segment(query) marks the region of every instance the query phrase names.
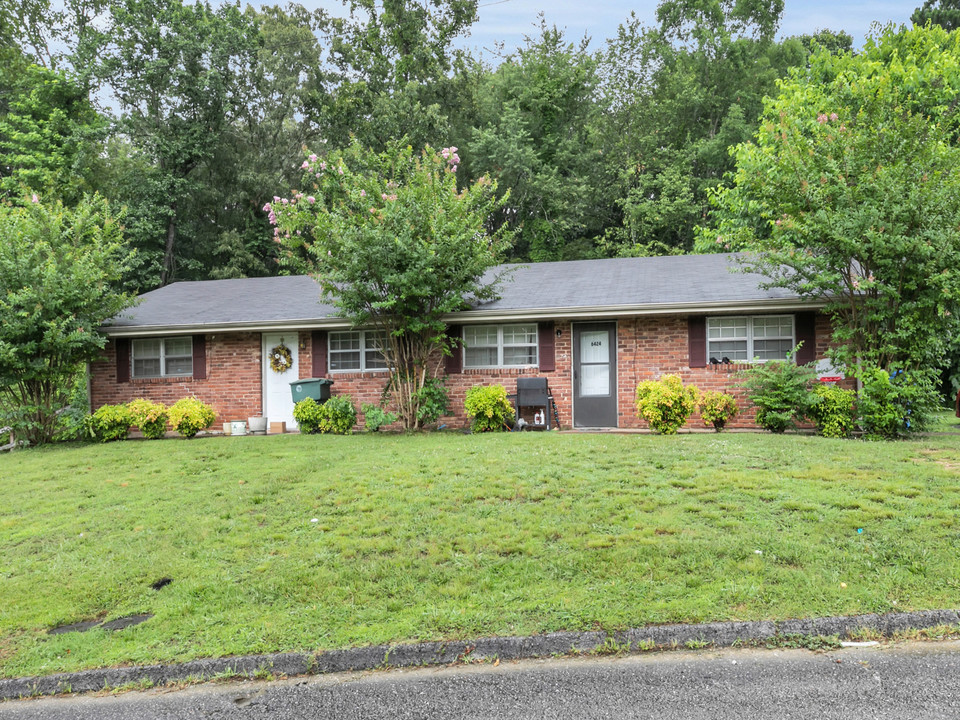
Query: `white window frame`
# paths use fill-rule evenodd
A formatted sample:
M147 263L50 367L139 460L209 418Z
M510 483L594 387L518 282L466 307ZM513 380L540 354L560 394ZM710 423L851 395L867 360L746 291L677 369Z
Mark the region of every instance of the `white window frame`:
M754 340L789 340L791 349L796 346L796 316L792 314L781 314L777 315L745 315L708 317L706 324L706 363L711 364L711 343L730 342L741 342L746 340L747 346L747 359L731 360L731 363L765 363L774 358L761 359L755 356L754 345ZM754 338L754 322L759 319L770 319L773 318L783 319L788 318L792 327L790 336L763 337L759 338ZM726 319L746 319L746 337L710 339L711 322L718 321Z
M130 346L130 378L135 379L176 378L192 377L194 372L193 363L193 336L176 336L157 338L149 337L132 339ZM158 340L160 344L159 364L160 374L136 374L136 365L137 355L136 350L138 342ZM171 357L179 358L190 357L190 372L176 373L166 373L166 343L171 340L187 340L191 343L189 355L172 355Z
M331 374L344 373L371 372L387 372L388 368L384 359L384 367L367 367L367 353L379 350L372 342L377 335L382 335L381 331L367 330L346 330L342 331L329 331L328 335L327 352L328 367ZM335 335L359 335L360 368L349 368L333 369L334 354L358 351L354 350L347 351L341 350L334 350L332 340ZM380 349L381 357L383 357L383 353Z
M477 325L464 326L462 335L463 345L463 369L497 369L537 367L539 362L539 328L536 322L530 323L512 323ZM489 328L497 328L497 363L493 365L477 365L469 364L467 358L467 333L468 329ZM532 363L518 364L504 364L504 347L522 347L534 349L534 359ZM521 344L514 343L504 344L504 328L533 327L534 342ZM484 345L479 347L492 348L492 345Z

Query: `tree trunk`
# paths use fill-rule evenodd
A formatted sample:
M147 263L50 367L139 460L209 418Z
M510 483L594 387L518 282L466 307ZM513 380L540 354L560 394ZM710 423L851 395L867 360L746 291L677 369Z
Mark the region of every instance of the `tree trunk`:
M176 223L177 203L175 202L170 205L170 215L168 219L165 249L161 274L161 285L164 286L173 281L174 274L174 255L176 239L176 232L177 228Z

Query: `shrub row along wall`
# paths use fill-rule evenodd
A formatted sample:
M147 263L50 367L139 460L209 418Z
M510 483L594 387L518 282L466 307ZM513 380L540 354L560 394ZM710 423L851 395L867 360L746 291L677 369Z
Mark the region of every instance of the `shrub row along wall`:
M91 408L126 402L139 396L168 405L183 397L195 396L214 407L218 415L216 424L262 414L262 346L259 332L205 334L205 374L205 378L130 379L124 382L117 381L117 343L111 340L106 347L104 360L91 365ZM685 384L695 384L702 390L719 390L736 396L740 414L731 420L727 427L755 428L754 413L738 383L741 365L690 367L687 315L653 317L623 318L617 322L617 351L618 425L622 428L644 428L647 424L636 416L635 393L639 381L657 379L666 374L680 374ZM546 376L559 411L562 427L572 426L572 324L566 320L554 324L560 335L554 337L554 370L544 373L538 368L491 370L466 370L446 376L452 414L440 421L454 427L470 426L463 409L466 390L475 385L503 384L509 394L516 391L516 378L522 376ZM334 381L333 394L351 396L358 408L364 403L378 404L387 378L383 372L324 374ZM311 332L299 332L299 378L311 377L314 369ZM829 346L830 327L828 318L818 314L816 322L816 356L821 359ZM688 421L688 427L703 427L702 420L696 414Z

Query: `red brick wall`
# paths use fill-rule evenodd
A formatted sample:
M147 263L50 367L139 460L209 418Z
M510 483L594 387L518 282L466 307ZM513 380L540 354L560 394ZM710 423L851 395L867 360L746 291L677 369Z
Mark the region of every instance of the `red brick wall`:
M219 333L206 336L207 378L202 380L190 378L168 378L132 379L125 383L117 384L116 347L115 341L108 342L103 361L91 364L91 401L93 410L105 404L117 404L141 397L169 405L182 398L194 396L211 405L217 412L216 425L233 420L245 420L251 416L260 415L262 410L261 334L249 333Z
M179 398L193 395L212 405L218 413L217 423L262 414L261 363L261 337L259 332L207 335L207 380L165 379L135 380L118 385L116 381L115 345L111 340L106 349L106 360L91 366L91 390L94 410L102 404L124 402L141 396L170 405ZM634 401L636 385L642 380L656 379L665 374L679 374L686 383L693 383L703 390L719 390L734 394L742 411L730 422L729 427L754 427L754 416L739 385L738 371L744 366L731 365L690 368L686 315L620 319L617 324L618 386L618 425L622 428L644 428L647 424L636 416ZM536 369L468 370L446 376L452 414L440 420L452 428L468 425L463 409L466 390L475 385L503 384L512 395L516 390L516 378L521 375L546 376L558 408L561 425L566 428L572 427L572 374L571 321L558 321L554 327L561 332L555 339L555 372L541 373ZM379 404L387 376L382 372L327 373L334 382L332 394L351 396L358 408L365 403ZM299 332L299 377L312 377L311 332ZM829 345L829 319L817 316L817 357L822 358ZM704 427L698 416L692 416L688 427ZM361 414L357 423L362 428L363 418Z

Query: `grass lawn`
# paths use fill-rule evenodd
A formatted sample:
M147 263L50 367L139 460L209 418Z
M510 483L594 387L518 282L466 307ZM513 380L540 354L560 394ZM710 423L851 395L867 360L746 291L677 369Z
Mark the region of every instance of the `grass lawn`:
M943 418L942 434L907 442L877 443L756 434L656 436L583 434L282 436L158 441L52 447L0 455L0 677L97 667L282 650L312 650L401 641L534 633L564 629L617 628L667 622L798 617L960 606L960 438L955 419ZM153 620L124 630L47 635L54 626L89 619L111 619L132 613L154 613ZM158 591L149 585L163 576L174 581Z

